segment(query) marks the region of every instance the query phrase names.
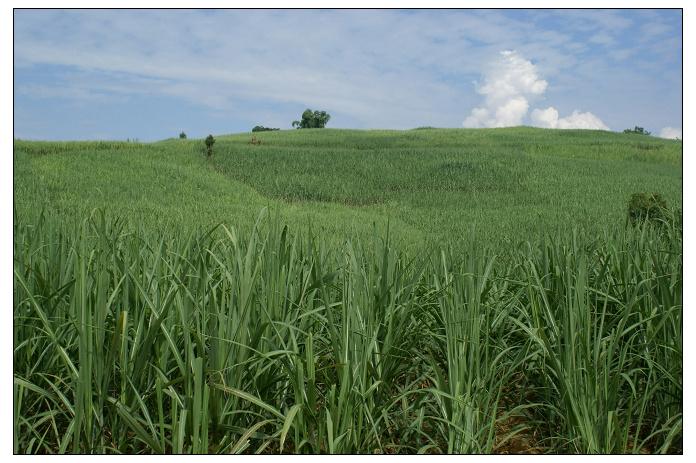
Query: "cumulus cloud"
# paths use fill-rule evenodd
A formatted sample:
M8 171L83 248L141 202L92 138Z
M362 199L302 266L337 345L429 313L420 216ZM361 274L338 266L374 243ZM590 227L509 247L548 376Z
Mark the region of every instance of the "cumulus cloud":
M531 114L531 119L535 126L549 128L556 128L558 124L559 114L557 110L554 107L550 107L542 110L538 109L533 110Z
M679 138L677 139L682 139L682 129L678 128L671 127L667 126L669 127L665 127L660 130L659 137L663 138L672 139Z
M474 108L463 124L466 127L502 127L520 125L527 113L529 106L528 98L543 94L547 86L547 82L539 77L535 65L515 51L501 51L499 58L490 64L484 74L484 82L476 91L485 97L483 107Z
M484 102L482 106L474 108L464 121L462 126L470 128L521 126L530 107L530 99L543 95L549 83L541 77L535 65L515 51L502 51L501 54L485 70L483 76L483 84L477 88L477 93L484 96ZM555 108L551 106L545 109L534 109L531 114L532 124L540 127L564 129L594 129L609 130L602 120L592 113L575 110L569 116L561 117Z
M589 112L581 112L577 110L573 111L571 115L563 118L559 118L559 112L552 106L545 109L534 109L531 114L532 124L538 127L564 129L589 129L608 130L609 128L596 116Z

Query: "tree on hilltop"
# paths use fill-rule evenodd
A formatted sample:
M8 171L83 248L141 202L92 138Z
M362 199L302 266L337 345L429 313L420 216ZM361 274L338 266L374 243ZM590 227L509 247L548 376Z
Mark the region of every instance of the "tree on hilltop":
M312 111L311 109L307 109L302 113L302 117L300 121L296 120L292 122L292 126L299 129L310 128L324 128L330 119L331 116L325 111Z

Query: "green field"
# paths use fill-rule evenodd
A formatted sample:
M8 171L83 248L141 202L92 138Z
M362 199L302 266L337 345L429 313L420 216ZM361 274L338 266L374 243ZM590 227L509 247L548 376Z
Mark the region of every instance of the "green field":
M369 131L313 129L258 133L262 145L249 145L250 133L218 137L212 161L205 161L201 140L171 140L150 144L98 142L76 143L15 142L15 202L19 210L35 210L42 204L62 215L84 215L96 207L130 219L133 223L182 228L220 224L250 227L264 206L298 229L310 223L329 236L342 238L349 232L371 235L375 225L383 231L388 221L394 237L406 245L449 242L454 247L477 238L488 244L533 239L560 228L584 227L596 230L622 222L631 193L659 191L672 206L681 207L681 143L649 137L595 131L516 128L476 130L444 129L401 131Z
M377 131L314 129L257 133L260 145L248 144L252 134L220 135L208 160L201 140L172 139L154 143L14 141L14 450L18 453L514 453L679 453L682 448L682 142L600 131L514 129ZM668 221L631 226L626 221L627 202L634 192L659 192L669 204Z

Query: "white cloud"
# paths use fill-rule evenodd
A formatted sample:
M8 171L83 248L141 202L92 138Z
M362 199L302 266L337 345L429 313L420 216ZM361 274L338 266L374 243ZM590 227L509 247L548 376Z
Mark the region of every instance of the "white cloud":
M276 105L284 120L290 121L305 107L325 109L332 114L331 127L347 126L406 128L422 125L450 126L457 123L458 103L467 97L456 87L440 78L442 74L468 77L474 70L475 52L467 40L505 39L506 25L489 26L485 15L466 15L461 22L442 14L411 15L388 11L373 13L304 10L291 13L267 10L235 11L98 10L82 11L24 10L16 13L14 65L27 74L40 71L38 66L49 65L60 77L68 71L85 77L88 82L78 86L72 78L46 80L42 84L66 95L68 86L74 94L89 88L91 94L114 94L109 88L116 83L126 88L134 78L146 78L160 84L134 85L127 94L164 95L230 114L251 113L258 106ZM303 37L309 29L317 39L310 47L289 45ZM19 80L16 87L35 97L50 97L48 89L40 94Z
M629 54L619 37L637 35L640 24L656 22L649 14L590 10L532 10L519 14L502 10L414 11L243 10L17 10L14 14L14 60L16 92L51 99L60 94L63 99L109 98L119 102L123 96L164 96L236 117L257 123L256 111L266 111L287 122L297 118L297 111L308 107L326 109L332 114L331 127L407 128L424 125L445 126L460 125L463 107L477 108L467 120L471 126L523 125L536 100L546 93L547 80L552 83L558 95L552 103L558 108L572 100L609 114L609 108L630 112L631 103L650 96L660 103L650 109L666 123L674 119L672 112L681 107L681 93L665 93L664 88L681 88L681 68L666 60L680 60L680 14L672 13L663 21L675 31L653 39L663 48ZM460 85L481 72L481 64L494 55L501 63L486 69L477 94ZM588 39L598 34L617 38L616 46L598 51ZM607 55L619 46L620 67ZM636 65L653 66L646 72L635 72ZM519 51L501 55L498 51L513 48ZM305 44L310 30L311 46Z
M535 65L515 51L502 51L498 59L494 60L484 72L484 83L476 91L485 97L483 106L474 108L462 125L469 128L521 126L529 108L528 98L538 97L544 94L548 85L547 81L541 78ZM545 109L534 109L531 114L532 123L538 127L565 129L593 129L610 130L600 118L589 112L574 110L570 116L559 118L559 112L551 106Z
M535 126L547 128L557 128L558 119L559 115L557 110L553 106L543 110L538 109L534 109L531 114L531 118Z
M520 125L527 113L529 106L528 98L543 94L547 86L547 82L539 77L535 65L515 51L502 51L499 58L490 64L484 75L484 83L477 89L478 93L484 96L484 105L473 109L470 116L462 123L466 127L502 127Z
M535 126L547 128L568 129L589 129L610 130L597 116L589 112L580 112L577 110L573 111L571 115L563 118L559 118L559 112L552 106L545 109L536 109L532 111L531 116L532 121Z
M672 139L679 138L677 139L682 139L682 130L681 128L677 128L671 127L667 126L669 127L665 127L660 130L659 137L663 138Z

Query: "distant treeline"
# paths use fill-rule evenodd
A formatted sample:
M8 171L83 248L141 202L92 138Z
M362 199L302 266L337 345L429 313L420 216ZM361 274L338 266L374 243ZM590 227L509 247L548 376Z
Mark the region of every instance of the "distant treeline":
M272 128L256 125L258 126L253 127L252 132L275 131L281 130L278 128Z

